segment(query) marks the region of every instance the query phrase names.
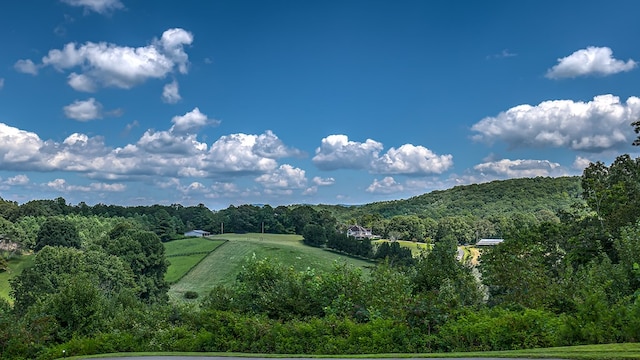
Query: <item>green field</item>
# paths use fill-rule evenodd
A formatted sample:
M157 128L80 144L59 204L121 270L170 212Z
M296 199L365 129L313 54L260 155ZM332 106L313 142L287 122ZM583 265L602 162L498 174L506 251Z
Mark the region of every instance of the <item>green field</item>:
M168 242L164 243L165 251L165 256L170 257L175 256L180 254L184 254L200 252L209 252L219 246L223 241L216 239L216 240L205 238L187 238L185 239L175 240Z
M225 242L224 240L215 240L204 238L187 238L164 243L165 249L165 253L170 264L165 275L165 280L171 284L179 280L190 270L212 251Z
M324 358L412 358L416 359L423 358L485 358L545 358L568 359L608 359L612 360L625 359L640 359L640 343L623 343L619 344L587 345L567 347L546 348L526 350L475 352L440 353L418 354L374 354L330 356L314 355L300 355L288 354L287 357ZM284 356L277 354L257 354L235 353L200 353L159 352L155 353L128 353L95 355L78 357L73 357L69 359L81 359L120 356L203 356L223 357L227 356L273 358L279 358Z
M334 262L343 261L354 266L365 268L373 264L367 261L348 257L318 248L308 246L303 244L301 236L297 235L267 234L252 233L248 234L226 234L213 236L217 239L229 240L211 253L177 283L172 285L169 294L172 299L182 299L183 294L187 291L194 291L204 296L216 285L233 283L246 260L252 257L273 259L287 266L292 266L298 270L303 270L308 267L321 271L328 271L332 269Z
M8 261L9 267L9 271L0 272L0 298L5 299L12 302L9 296L10 288L9 280L15 276L21 273L23 269L31 265L33 261L33 255L22 255L14 258Z
M428 249L429 245L425 243L421 243L417 242L400 240L396 240L396 242L398 242L401 247L405 247L410 249L412 252L413 256L418 256L423 251ZM384 242L390 242L390 240L383 239L381 240L376 240L372 241L372 244L378 244Z

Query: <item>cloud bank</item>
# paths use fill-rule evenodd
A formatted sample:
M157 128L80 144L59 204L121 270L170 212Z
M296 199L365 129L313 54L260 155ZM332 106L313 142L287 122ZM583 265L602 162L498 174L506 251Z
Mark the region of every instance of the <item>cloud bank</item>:
M352 169L364 169L372 173L383 174L393 174L416 175L439 174L449 169L453 164L452 155L437 155L427 148L406 143L398 148L390 148L385 154L379 155L383 148L383 144L374 140L368 139L363 143L349 140L346 135L331 135L322 139L320 147L316 148L316 153L312 160L317 167L323 170Z
M524 148L561 147L578 151L599 152L611 149L620 149L629 145L633 136L630 124L640 118L640 97L629 97L625 102L621 102L619 97L608 94L594 97L592 101L584 102L578 102L570 100L558 100L546 101L534 106L530 105L522 105L511 108L493 117L488 117L473 125L471 129L478 134L473 136L473 140L491 143L498 141L503 141L511 148Z

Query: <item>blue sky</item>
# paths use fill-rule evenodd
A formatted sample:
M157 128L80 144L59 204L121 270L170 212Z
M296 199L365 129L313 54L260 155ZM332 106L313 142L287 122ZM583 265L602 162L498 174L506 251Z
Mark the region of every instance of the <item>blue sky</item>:
M26 0L0 4L0 197L19 202L63 196L70 203L136 205L180 203L187 206L202 203L215 210L241 204L267 203L274 206L300 203L357 204L409 197L458 185L519 177L579 175L591 160L609 163L620 153L639 154L630 144L635 137L630 123L640 118L640 48L638 44L640 3L636 1L303 1L236 1Z

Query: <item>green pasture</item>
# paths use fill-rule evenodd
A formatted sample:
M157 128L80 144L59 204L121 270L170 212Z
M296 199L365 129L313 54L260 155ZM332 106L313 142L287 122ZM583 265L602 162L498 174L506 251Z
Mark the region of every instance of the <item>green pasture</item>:
M9 260L8 261L9 267L9 271L0 272L0 298L8 300L9 302L13 302L9 296L10 288L9 280L15 276L21 273L23 269L29 266L33 263L33 255L24 255L20 256L17 256Z
M311 268L321 271L330 271L335 262L345 262L354 266L366 268L373 264L367 261L353 258L303 244L301 236L296 235L250 233L248 234L229 234L215 235L213 239L228 240L205 258L194 268L179 281L171 286L169 294L172 299L181 299L186 291L193 291L205 296L215 285L222 284L228 285L234 282L244 263L253 256L260 259L268 258L299 270Z
M412 252L413 256L418 256L423 251L430 249L430 245L426 243L422 243L410 241L400 240L396 240L396 242L398 242L401 247L405 247L410 249ZM390 240L382 239L380 240L376 240L372 241L372 244L380 244L384 242L390 242Z
M169 266L165 275L165 280L170 284L177 282L183 276L192 268L199 263L202 259L208 255L208 253L199 253L195 254L182 256L176 256L168 258Z
M171 284L177 281L182 277L212 251L225 242L222 240L213 240L205 238L187 238L164 243L165 249L165 254L170 264L165 275L165 280Z
M497 358L545 358L568 359L605 359L609 360L640 359L640 343L623 343L619 344L588 345L565 347L545 348L525 350L478 352L434 353L424 354L372 354L325 356L321 355L265 354L225 353L180 353L176 352L152 353L128 353L95 355L78 357L72 357L69 359L78 359L112 357L131 356L199 356L230 357L228 356L243 357L277 358L288 357L321 358L412 358L416 359L423 358Z
M168 257L175 256L181 254L186 254L200 252L210 252L224 242L220 240L214 240L206 238L188 238L184 239L176 240L164 243L165 251L165 255Z

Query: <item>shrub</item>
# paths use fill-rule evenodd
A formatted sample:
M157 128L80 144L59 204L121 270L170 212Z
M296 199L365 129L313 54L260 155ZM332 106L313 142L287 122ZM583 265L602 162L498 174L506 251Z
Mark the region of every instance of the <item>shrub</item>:
M197 292L193 291L188 291L184 293L184 298L187 299L194 299L198 298L199 294Z

